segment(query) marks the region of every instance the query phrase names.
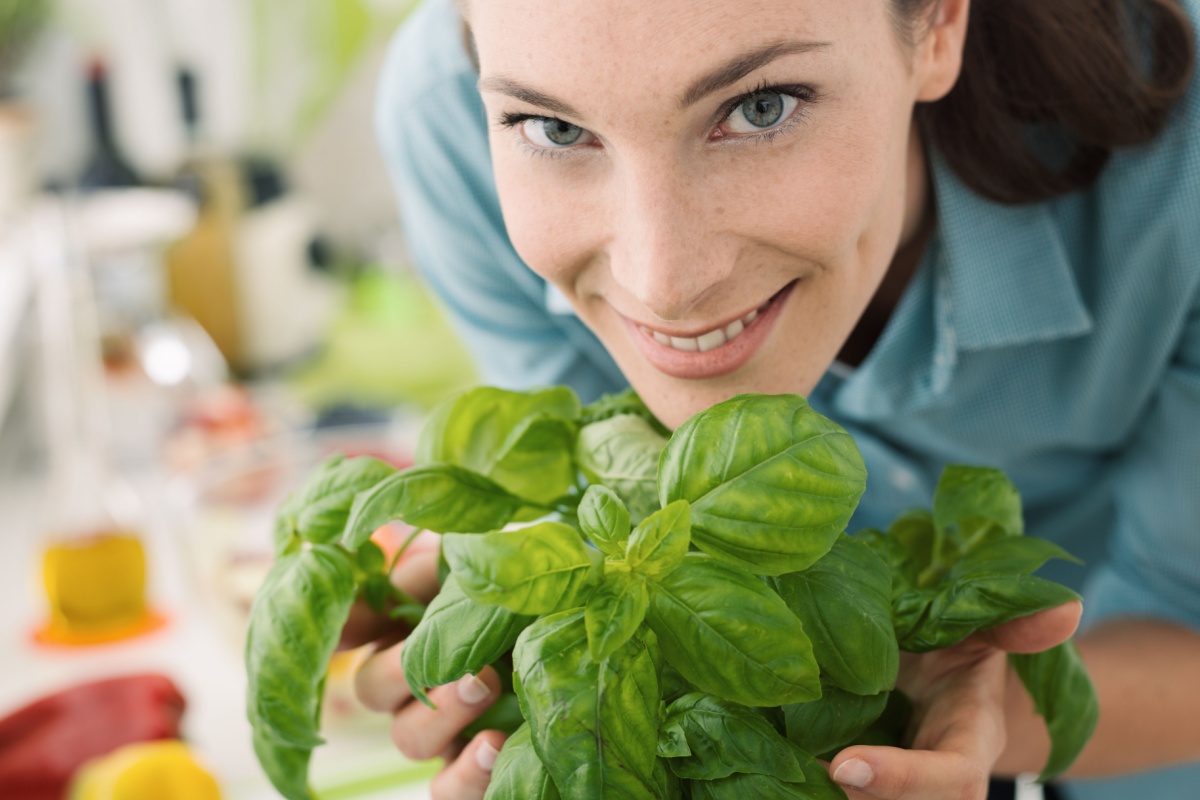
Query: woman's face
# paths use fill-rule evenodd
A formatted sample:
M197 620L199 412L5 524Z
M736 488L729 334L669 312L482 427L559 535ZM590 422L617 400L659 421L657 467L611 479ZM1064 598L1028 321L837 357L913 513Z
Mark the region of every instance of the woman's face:
M880 283L901 241L916 230L924 203L924 165L912 123L913 106L930 93L930 57L901 43L884 0L557 0L473 0L467 12L480 57L480 88L488 112L495 174L509 236L527 265L558 288L604 344L652 410L672 428L704 408L741 392L808 394L840 350Z

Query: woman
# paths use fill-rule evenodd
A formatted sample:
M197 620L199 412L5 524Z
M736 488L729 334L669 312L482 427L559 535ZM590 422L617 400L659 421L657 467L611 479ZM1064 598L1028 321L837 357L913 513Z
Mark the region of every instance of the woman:
M606 0L549 4L532 0L465 0L429 0L399 36L387 66L378 118L415 261L452 311L490 383L512 386L568 383L588 398L630 383L668 426L738 392L799 393L855 434L869 469L868 490L851 529L878 525L928 499L943 464L961 462L1001 466L1023 491L1030 532L1058 541L1088 563L1044 573L1083 589L1087 610L1078 642L1100 694L1102 715L1096 735L1069 775L1063 790L1071 798L1195 796L1200 756L1200 145L1200 90L1190 87L1197 0L838 0ZM830 771L854 798L983 798L988 777L1038 771L1049 742L1027 696L1006 672L1003 650L1036 652L1071 635L1080 609L1066 606L1010 625L954 650L910 663L902 680L924 715L910 751L854 746L836 756ZM358 679L364 703L395 715L396 744L411 757L449 756L435 798L481 798L501 734L486 731L459 752L453 738L496 694L492 672L438 690L438 713L409 701L394 646L369 659ZM405 565L397 580L429 589L428 555Z

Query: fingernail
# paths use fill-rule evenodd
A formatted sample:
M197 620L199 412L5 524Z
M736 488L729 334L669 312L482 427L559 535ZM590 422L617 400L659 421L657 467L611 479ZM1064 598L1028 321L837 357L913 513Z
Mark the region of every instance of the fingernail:
M498 750L484 740L477 749L475 754L476 760L481 769L490 773L493 768L498 755Z
M457 687L459 696L465 703L472 704L477 704L488 698L491 694L490 688L476 676L469 674L458 680Z
M868 763L860 759L850 759L839 766L832 777L838 783L851 788L862 789L870 784L874 776L873 771Z

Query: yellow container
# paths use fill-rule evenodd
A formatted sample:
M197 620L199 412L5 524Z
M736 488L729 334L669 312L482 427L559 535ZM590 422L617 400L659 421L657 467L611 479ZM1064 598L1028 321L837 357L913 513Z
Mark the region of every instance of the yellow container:
M42 642L61 644L92 644L125 639L156 627L163 621L148 610L146 599L146 560L140 537L130 533L115 531L51 541L44 553L42 563L42 579L50 610L50 621L37 635Z

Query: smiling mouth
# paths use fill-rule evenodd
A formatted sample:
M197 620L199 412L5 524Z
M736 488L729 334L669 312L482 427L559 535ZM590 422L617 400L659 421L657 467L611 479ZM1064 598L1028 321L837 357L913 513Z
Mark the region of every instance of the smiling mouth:
M730 343L742 335L765 311L794 285L795 280L787 285L761 305L740 318L722 327L718 327L693 337L683 337L675 336L640 325L637 326L639 330L665 347L684 352L709 352Z

